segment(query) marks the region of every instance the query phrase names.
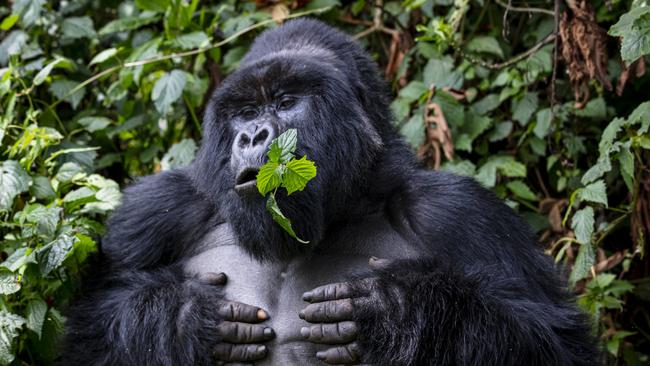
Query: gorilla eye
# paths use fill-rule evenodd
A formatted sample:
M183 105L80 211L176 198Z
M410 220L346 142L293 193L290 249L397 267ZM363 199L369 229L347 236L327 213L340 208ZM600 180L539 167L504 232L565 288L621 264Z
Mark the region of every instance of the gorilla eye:
M290 97L283 97L280 101L278 105L279 110L288 110L292 108L296 103L296 98Z
M245 107L237 114L240 116L246 119L251 119L257 116L258 113L256 108L250 107Z

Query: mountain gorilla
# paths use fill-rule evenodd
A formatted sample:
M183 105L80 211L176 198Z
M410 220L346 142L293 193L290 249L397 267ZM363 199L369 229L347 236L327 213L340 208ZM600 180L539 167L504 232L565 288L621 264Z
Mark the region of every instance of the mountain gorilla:
M237 70L213 94L204 117L205 137L193 165L147 177L126 190L121 208L113 215L94 274L70 313L62 360L67 365L191 365L224 364L293 365L370 363L380 365L551 365L594 364L597 352L586 317L575 307L552 263L536 245L527 224L490 192L468 178L422 169L391 124L388 94L374 62L350 37L315 20L294 20L259 36ZM298 130L297 156L306 155L318 165L318 175L304 190L288 196L278 192L279 207L292 222L299 237L310 240L307 245L296 242L265 211L265 199L256 191L255 172L265 161L269 142L291 127Z

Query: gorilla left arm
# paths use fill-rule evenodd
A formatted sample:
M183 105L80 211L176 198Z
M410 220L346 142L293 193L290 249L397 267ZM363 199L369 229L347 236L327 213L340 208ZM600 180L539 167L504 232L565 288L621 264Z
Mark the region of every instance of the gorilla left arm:
M317 357L328 363L370 362L379 365L436 365L461 364L502 365L592 365L596 363L597 353L587 317L577 309L551 263L535 245L526 223L499 200L472 180L439 173L422 174L412 180L423 184L411 187L398 199L407 224L425 248L427 255L415 260L370 260L372 272L366 279L322 286L306 293L303 298L310 303L301 313L301 317L312 323L321 323L305 329L302 334L311 342L331 344L332 348L318 353Z

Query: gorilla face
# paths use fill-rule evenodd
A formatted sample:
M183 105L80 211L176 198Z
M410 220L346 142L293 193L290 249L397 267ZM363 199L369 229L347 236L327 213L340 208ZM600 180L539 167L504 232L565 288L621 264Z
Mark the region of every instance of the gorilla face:
M339 215L336 208L359 194L353 187L362 187L373 159L383 144L359 101L358 91L353 88L347 75L340 71L340 61L335 58L311 57L302 51L286 51L267 55L258 60L249 61L227 79L213 95L205 117L205 139L197 159L204 182L226 221L230 222L240 242L254 257L264 260L283 260L308 250L321 241L327 225ZM293 239L273 220L265 208L266 199L257 192L255 177L259 168L267 159L266 152L271 141L289 128L295 128L298 132L297 157L305 155L316 163L318 170L316 178L308 184L305 190L288 196L281 189L276 196L279 206L292 223L298 236L312 242L308 245L300 244ZM213 186L218 182L223 183L218 187Z

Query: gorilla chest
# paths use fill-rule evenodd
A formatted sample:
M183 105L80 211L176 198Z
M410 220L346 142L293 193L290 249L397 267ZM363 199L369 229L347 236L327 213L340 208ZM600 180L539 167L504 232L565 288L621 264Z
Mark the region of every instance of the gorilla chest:
M185 265L185 270L190 274L209 272L225 272L229 279L224 291L227 299L241 302L263 308L270 314L270 319L265 322L275 330L276 338L269 343L269 356L262 362L255 363L261 365L294 365L323 364L314 357L316 352L327 347L304 342L300 334L300 329L309 324L299 318L298 313L308 304L302 300L302 293L321 285L343 281L351 275L368 269L368 260L370 256L390 259L416 257L417 253L387 225L367 223L348 234L339 235L333 242L320 243L322 248L307 256L297 258L284 263L264 263L252 258L238 245L229 227L225 224L218 227L203 240L201 253L189 259ZM354 233L364 233L363 238Z

